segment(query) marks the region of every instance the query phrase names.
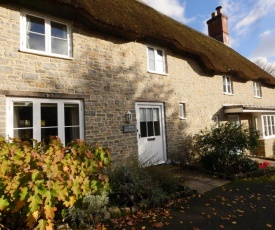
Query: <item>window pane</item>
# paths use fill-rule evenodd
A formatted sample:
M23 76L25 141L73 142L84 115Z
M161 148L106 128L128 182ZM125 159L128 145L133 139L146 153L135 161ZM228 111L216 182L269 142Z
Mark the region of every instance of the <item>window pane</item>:
M155 71L156 67L155 69L155 61L153 60L149 60L149 70L154 71Z
M18 128L31 127L33 126L33 104L30 102L14 102L14 115L13 120L14 128Z
M155 136L160 136L160 122L159 121L156 121L154 122Z
M30 102L14 102L13 105L14 110L13 119L13 126L14 128L12 137L21 139L23 141L30 141L33 137L33 127L32 129L33 123L33 104Z
M153 121L153 110L151 109L146 109L146 120L149 121Z
M45 23L43 19L34 17L32 16L27 16L26 27L26 32L27 30L26 37L26 46L27 48L36 50L45 51Z
M154 49L152 48L148 48L148 53L149 59L153 59L154 61Z
M153 120L155 121L159 121L159 109L158 108L154 108L153 111Z
M265 116L263 117L264 123L264 130L265 136L268 136L268 127L267 129L268 126L267 121L267 117Z
M27 36L27 48L36 50L45 51L45 36L37 34L28 33Z
M141 121L146 121L146 109L141 108L140 110L139 108L140 121L143 122Z
M157 50L157 55L156 59L159 61L163 61L163 51L161 50Z
M53 103L41 103L41 127L49 127L56 126L58 125L57 120L57 104Z
M159 72L164 73L164 64L163 51L161 50L157 50L156 65L157 65L156 70Z
M54 53L64 55L68 55L68 49L67 32L67 27L66 25L54 22L51 22L51 52Z
M13 132L14 136L12 137L17 138L18 138L22 141L28 141L30 142L32 138L33 140L33 129L14 129L14 134Z
M65 126L78 126L79 124L79 105L77 104L66 104L64 105L65 109Z
M153 121L149 121L151 122L147 122L148 132L148 136L154 136L154 130Z
M65 144L66 144L72 141L80 138L79 132L80 133L79 127L66 127L65 130Z
M51 36L54 37L65 39L67 39L67 27L66 25L54 22L51 22Z
M68 44L67 40L63 40L56 38L52 38L51 41L51 52L54 53L64 55L68 55Z
M41 34L45 34L45 24L44 19L39 18L31 16L28 15L27 17L26 15L27 21L26 27L27 26L26 30L29 32L29 31Z
M58 136L58 129L57 127L55 128L41 128L41 140L47 144L49 143L51 135L52 136Z
M147 137L147 129L146 122L140 122L140 133L141 137Z

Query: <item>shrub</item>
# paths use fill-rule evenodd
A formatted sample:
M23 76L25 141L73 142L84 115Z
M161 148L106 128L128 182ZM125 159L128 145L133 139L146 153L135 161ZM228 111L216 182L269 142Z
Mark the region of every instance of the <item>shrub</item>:
M257 133L242 126L241 127L230 123L224 123L220 127L216 128L202 130L196 137L196 150L200 153L201 157L201 163L205 169L221 173L232 174L243 172L247 172L257 170L256 163L244 155L247 150L251 150L257 146L258 141L258 137Z
M63 211L63 217L70 223L70 227L74 229L93 229L97 226L95 225L101 221L104 221L106 216L108 215L107 207L109 200L107 193L103 192L102 194L98 195L94 195L90 193L85 196L82 200L82 202L69 208L68 209Z
M189 134L190 135L185 134L183 135L177 150L176 154L172 155L171 157L171 161L174 163L183 165L194 165L198 163L198 161L200 158L195 149L195 143L194 136Z
M17 215L20 216L21 225L27 223L24 229L36 227L38 229L53 229L54 225L55 214L61 212L62 208L71 207L77 202L81 202L85 195L91 193L95 195L109 190L108 178L105 174L104 171L110 163L110 154L108 150L98 146L90 146L83 141L73 142L68 147L64 148L58 138L52 138L50 143L47 148L41 143L34 142L34 147L28 143L25 143L15 139L9 142L0 137L0 209L2 214L1 221L6 227L10 221L9 216Z
M142 209L158 206L162 204L170 198L174 192L178 190L178 182L165 166L159 166L141 167L130 165L132 166L126 166L115 169L110 175L110 184L111 188L110 201L113 205L116 205L121 207L126 206L128 207L137 206Z

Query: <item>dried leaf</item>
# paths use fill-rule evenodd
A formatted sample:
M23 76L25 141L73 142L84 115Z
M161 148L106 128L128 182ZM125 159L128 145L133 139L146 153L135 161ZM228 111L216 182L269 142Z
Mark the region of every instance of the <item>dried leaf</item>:
M152 225L152 226L157 228L161 228L164 227L164 223L163 222L159 222Z

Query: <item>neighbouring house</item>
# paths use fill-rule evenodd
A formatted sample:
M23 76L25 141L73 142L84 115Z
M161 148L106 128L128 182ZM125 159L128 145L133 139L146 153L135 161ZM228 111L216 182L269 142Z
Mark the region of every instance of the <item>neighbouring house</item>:
M193 134L204 128L226 121L245 124L256 129L260 132L261 147L257 153L266 156L273 155L275 136L275 79L270 75L223 43L228 43L227 17L222 14L220 6L208 22L210 37L194 30L158 12L139 1L131 0L0 0L0 109L1 113L0 134L7 137L15 137L27 140L33 138L41 141L52 135L58 135L64 144L75 139L84 139L89 143L98 142L111 148L113 161L118 162L127 162L139 160L143 162L163 163L182 154L182 146L186 134Z

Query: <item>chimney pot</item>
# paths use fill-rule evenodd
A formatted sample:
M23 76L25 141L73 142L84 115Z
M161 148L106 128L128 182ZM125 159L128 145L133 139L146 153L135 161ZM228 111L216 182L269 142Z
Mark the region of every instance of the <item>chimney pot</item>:
M213 19L215 16L216 16L214 11L211 15Z
M219 6L215 9L217 10L217 15L218 15L222 13L222 9L221 11L222 7L223 6Z

